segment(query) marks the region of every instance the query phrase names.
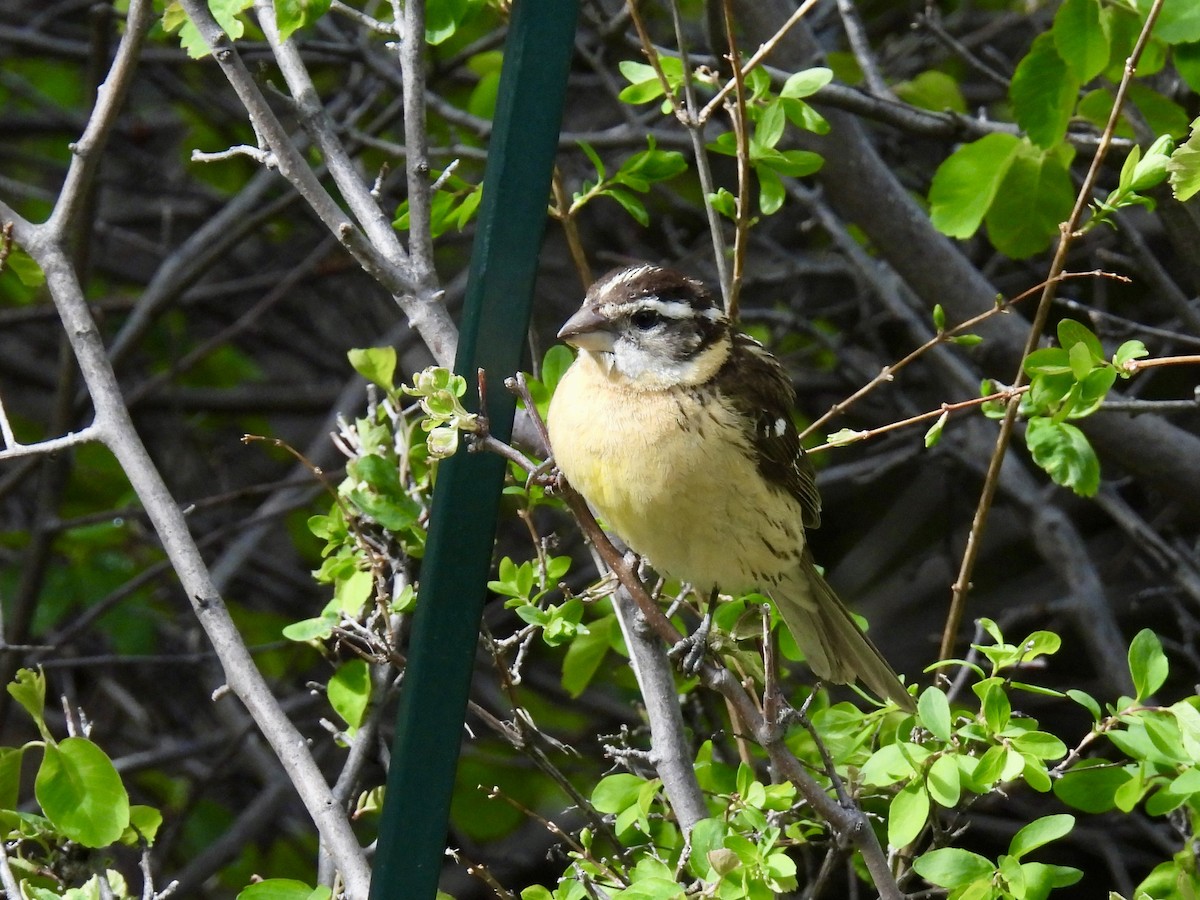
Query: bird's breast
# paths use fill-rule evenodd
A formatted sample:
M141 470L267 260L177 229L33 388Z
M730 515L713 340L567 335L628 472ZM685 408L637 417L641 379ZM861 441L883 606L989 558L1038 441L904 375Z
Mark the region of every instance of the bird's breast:
M547 417L555 460L570 483L589 501L606 525L661 572L706 588L716 584L729 591L747 590L794 564L804 541L799 506L789 495L763 482L736 411L706 388L641 391L611 380L600 365L583 354L561 379Z

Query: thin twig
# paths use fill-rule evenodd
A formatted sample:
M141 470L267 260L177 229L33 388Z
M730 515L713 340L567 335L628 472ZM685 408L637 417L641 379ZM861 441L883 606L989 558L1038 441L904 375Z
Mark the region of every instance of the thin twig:
M872 94L895 101L895 96L879 68L877 59L871 50L865 27L853 0L837 0L837 7L843 24L843 28L855 58L863 74L868 88Z
M793 26L797 24L819 0L805 0L788 19L747 61L742 70L743 77L758 67ZM736 90L736 79L730 79L716 94L698 114L699 123L705 123L721 105L730 92Z
M46 225L51 232L64 237L70 234L87 206L90 189L100 163L101 153L131 85L153 12L150 2L131 2L126 18L126 27L115 57L103 84L97 90L96 102L83 133L71 146L72 158L54 209Z
M1130 360L1124 363L1122 367L1126 372L1135 373L1141 370L1157 367L1173 365L1195 365L1200 364L1200 355L1186 355L1182 356L1162 357Z
M937 408L874 428L855 432L845 437L816 446L806 452L813 453L861 441L960 411L981 406L987 403L1006 403L1028 391L1030 386L1026 385L1019 388L1001 390L987 395L953 403L943 403Z
M561 224L570 254L585 291L592 283L593 277L577 224L571 209L571 203L563 183L561 171L555 166L552 178L552 192L553 202L552 213Z
M6 460L29 456L51 454L78 445L103 440L102 432L93 424L75 432L71 432L61 437L48 439L30 444L22 444L14 438L11 428L0 405L0 432L4 440L4 447L0 449L0 460Z
M738 188L733 255L733 265L725 301L726 314L731 321L737 321L741 286L746 250L746 244L752 219L750 208L750 154L747 111L747 98L740 54L736 43L732 0L723 0L726 36L729 51L728 59L734 75L735 89L735 101L728 106L736 142Z
M1023 362L1036 348L1044 329L1073 237L1089 204L1094 186L1111 143L1135 70L1163 4L1163 0L1154 0L1137 41L1126 63L1122 79L1117 91L1112 110L1096 152L1078 193L1070 218L1060 226L1060 237L1012 386L1015 390L1027 381ZM1015 427L1019 402L1015 396L1009 402L995 445L971 527L958 574L953 586L951 603L944 629L939 652L941 659L952 656L958 629L964 615L967 596L991 506L999 483L1000 469Z
M698 105L684 33L682 20L678 6L678 0L671 0L671 9L677 44L685 76L683 84L684 100L683 114L680 120L684 125L691 141L693 156L702 192L703 202L713 248L713 257L724 304L728 306L730 281L726 242L721 217L712 202L716 189L704 136L705 120L697 114ZM657 53L636 16L632 0L628 5L642 39L644 51L657 58ZM680 110L676 107L677 117Z
M939 332L896 363L884 367L877 376L845 399L832 405L829 410L806 427L801 434L802 438L808 436L830 419L845 412L853 404L883 384L892 382L897 373L938 345L949 342L959 335L968 333L978 325L997 315L1005 313L1014 305L1031 296L1046 286L1044 282L1006 301L1001 299L990 309L966 320L951 328ZM1101 277L1128 283L1128 277L1099 270L1087 272L1066 272L1058 274L1057 281L1079 278Z

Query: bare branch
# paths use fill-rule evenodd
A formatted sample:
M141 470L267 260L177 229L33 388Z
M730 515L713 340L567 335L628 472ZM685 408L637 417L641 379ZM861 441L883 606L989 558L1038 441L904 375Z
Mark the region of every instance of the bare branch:
M153 10L149 0L131 0L126 21L126 29L107 77L97 90L97 101L82 135L71 147L72 159L63 187L47 225L59 236L69 234L86 205L88 192L100 161L101 151L120 111L132 80Z
M688 740L678 702L673 672L663 643L651 634L649 626L626 589L622 586L613 594L613 605L630 654L630 663L637 679L651 729L651 759L660 778L669 803L684 834L688 835L697 821L709 815L700 787L695 775L694 752Z
M407 151L405 158L408 189L409 237L414 281L424 289L434 289L436 282L433 255L430 172L425 114L426 81L425 76L424 41L411 37L425 34L425 3L408 1L403 6L404 29L408 39L402 41L399 50L403 87L405 140ZM399 0L391 0L396 20L401 21Z
M182 0L182 6L203 37L247 111L258 134L262 136L278 161L280 172L294 185L321 220L354 256L361 266L393 295L440 364L451 365L457 343L457 332L439 299L415 283L411 271L393 254L400 249L398 240L385 251L374 243L375 238L382 237L381 214L365 185L356 177L358 188L350 194L363 194L367 199L359 211L364 217L363 228L370 228L369 237L340 209L295 147L235 49L202 0ZM263 22L273 21L273 9L267 3L270 15L263 15ZM324 134L320 128L313 133Z

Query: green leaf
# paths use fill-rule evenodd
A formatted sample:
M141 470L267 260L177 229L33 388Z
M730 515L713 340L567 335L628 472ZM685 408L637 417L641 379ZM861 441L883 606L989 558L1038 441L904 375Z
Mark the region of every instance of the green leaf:
M191 58L196 59L209 55L210 50L197 29L178 2L172 2L165 9L162 22L164 30L170 32L178 30L181 46ZM237 40L244 35L244 24L238 17L240 13L253 5L253 0L209 0L208 6L218 24L231 40Z
M369 668L365 660L356 658L343 663L330 679L327 688L327 696L334 711L353 729L360 726L371 697L371 684Z
M625 190L618 188L609 188L600 193L610 197L620 204L631 217L645 228L649 223L649 215L641 201L637 197Z
M634 182L640 182L642 186L634 188L643 191L648 190L648 183L669 179L686 171L688 167L686 159L679 151L657 150L653 138L648 138L649 148L630 157L621 165L613 179L634 187ZM603 179L603 169L598 157L593 157L599 173Z
M891 847L898 849L905 847L919 836L928 819L930 807L929 797L922 783L915 781L905 786L892 800L888 815L888 842Z
M1034 351L1026 357L1023 367L1027 375L1047 375L1070 374L1072 370L1068 353L1063 348L1043 348Z
M761 166L756 169L759 181L759 208L763 215L767 216L772 215L781 208L786 197L786 189L777 173L769 167Z
M21 770L25 747L0 747L0 810L13 810L17 808L21 783Z
M960 848L946 847L927 852L913 861L913 869L923 878L933 884L946 888L952 889L985 879L989 879L996 868L991 861L980 855Z
M1012 159L985 219L989 239L996 249L1013 259L1023 259L1045 250L1059 236L1059 224L1069 217L1074 204L1075 192L1069 169L1070 153L1040 151L1025 143Z
M1083 872L1073 867L1032 863L1025 863L1020 866L1025 890L1023 897L1027 900L1044 900L1054 888L1070 886L1082 879Z
M1116 369L1108 365L1092 370L1079 384L1079 391L1077 401L1069 413L1069 418L1081 418L1091 414L1097 410L1103 402L1116 380L1118 373Z
M720 214L730 219L736 219L736 211L737 201L733 194L724 188L720 188L717 192L709 195L707 199L714 209Z
M370 381L386 390L392 390L394 385L394 376L397 358L395 347L377 347L364 349L352 349L347 352L349 362L358 373Z
M336 603L336 609L352 617L357 617L374 594L375 582L373 573L369 571L356 569L347 576L338 580L335 585L334 596Z
M327 13L331 5L331 0L274 0L274 4L278 28L281 40L287 41L296 30L315 22Z
M468 0L429 0L426 4L425 25L425 38L427 43L436 46L449 40L479 7Z
M7 685L8 692L26 711L34 720L44 739L50 741L51 739L44 722L44 710L46 685L44 675L40 669L36 671L25 668L18 670L12 682Z
M929 195L931 221L939 231L951 237L968 238L976 232L993 202L1000 186L1021 144L1020 139L1010 134L994 133L959 148L939 166L934 176Z
M1018 859L1035 849L1064 836L1073 829L1075 822L1074 816L1067 814L1057 814L1039 818L1020 829L1010 843L1009 854Z
M413 525L421 511L419 504L410 497L395 494L381 495L369 491L353 490L348 493L349 499L363 512L389 531L399 533ZM432 431L430 437L434 437L434 432L450 432L457 435L457 430L452 428L443 428Z
M763 147L774 148L783 135L786 122L783 104L778 100L767 105L762 111L756 125L754 135L755 141Z
M596 809L605 813L617 813L635 803L646 779L627 773L619 773L601 778L592 793L591 800Z
M1113 365L1124 374L1127 364L1133 360L1143 358L1149 355L1149 351L1140 340L1131 340L1122 343L1113 358Z
M330 896L328 888L314 888L298 880L282 878L270 878L247 886L237 896L237 900L321 900Z
M1200 92L1200 41L1191 43L1177 44L1172 49L1172 57L1176 70L1193 92Z
M971 686L973 690L981 700L981 707L987 727L991 733L997 733L1002 731L1007 727L1011 717L1011 704L1002 686L1002 679L995 677Z
M958 804L961 794L961 774L957 761L953 755L942 755L935 760L927 774L926 783L930 797L941 806L948 809L953 808Z
M1136 774L1125 782L1114 794L1114 806L1123 813L1129 813L1134 809L1148 790L1148 786L1140 770Z
M818 134L827 134L830 129L828 121L810 105L802 100L787 98L782 98L781 102L788 120L797 127Z
M1082 323L1070 318L1064 318L1058 323L1057 334L1060 346L1069 350L1076 345L1083 345L1093 361L1099 362L1105 359L1104 349L1098 337Z
M1038 731L1026 731L1012 738L1012 745L1021 752L1039 759L1048 760L1060 759L1066 755L1067 747L1059 738L1046 732Z
M886 786L910 777L915 774L917 766L932 754L929 750L919 745L898 742L885 745L876 750L861 767L860 776L863 783L876 786Z
M1065 0L1055 16L1052 31L1057 52L1070 68L1075 78L1081 83L1087 83L1106 68L1110 54L1109 35L1102 25L1099 2L1095 0Z
M990 791L996 781L1000 779L1003 772L1008 751L1002 746L992 746L982 756L970 777L971 789L978 793L985 793Z
M1153 133L1164 137L1181 138L1187 133L1189 118L1187 111L1172 99L1147 86L1135 82L1129 86L1128 101L1144 118L1148 127Z
M1066 695L1089 711L1092 715L1094 720L1098 722L1101 717L1101 708L1098 702L1090 695L1080 690L1074 689L1070 689L1066 691Z
M1191 861L1177 856L1173 859L1159 864L1151 872L1136 888L1133 895L1136 900L1155 900L1155 898L1169 898L1169 900L1191 900L1200 894L1200 881L1197 877L1194 866Z
M662 83L653 67L649 65L628 60L618 63L618 69L630 84L619 93L618 99L626 103L637 105L651 101L663 95Z
M819 67L814 67L789 76L779 94L780 98L792 98L801 99L811 96L832 81L833 73L829 68Z
M589 622L587 632L578 634L569 644L563 661L562 678L562 685L572 698L578 697L588 686L611 647L616 623L615 615L609 615Z
M819 154L802 150L793 150L777 151L765 150L755 158L756 168L760 171L765 166L782 175L792 177L804 177L815 173L823 166L824 160Z
M895 84L892 89L900 99L914 106L936 112L950 111L962 114L967 113L967 105L960 90L958 81L947 73L935 70L927 70L916 75L913 79Z
M1114 808L1116 792L1132 777L1124 768L1104 760L1084 760L1069 770L1053 784L1053 792L1062 801L1075 808L1087 813L1102 813Z
M137 846L143 841L151 847L163 822L162 813L157 809L144 805L130 805L130 825L122 835L121 842L128 846Z
M1024 763L1022 770L1022 776L1031 789L1041 793L1048 793L1053 786L1045 764L1035 756L1027 753L1020 753Z
M1053 632L1040 630L1030 633L1020 644L1023 660L1028 661L1043 655L1054 655L1061 647L1061 638Z
M952 725L950 706L945 693L935 686L930 686L923 691L918 702L918 714L921 724L936 737L943 741L949 741L951 737Z
M1057 52L1053 33L1045 32L1035 39L1028 54L1019 63L1012 78L1009 94L1016 120L1032 142L1044 148L1052 147L1062 141L1071 115L1075 107L1080 84Z
M1191 124L1192 132L1187 141L1178 146L1172 154L1167 166L1171 186L1175 198L1181 202L1185 202L1200 192L1200 117Z
M1026 429L1026 441L1035 462L1047 472L1055 483L1070 488L1079 496L1093 496L1098 489L1100 480L1099 461L1085 435L1076 426L1039 417L1030 420Z
M47 818L69 838L87 847L98 848L107 846L119 840L130 821L129 798L120 777L108 756L93 741L80 737L69 737L57 744L47 744L35 781L35 796Z
M543 359L541 370L541 382L552 395L562 377L573 362L574 357L570 350L563 345L559 344L549 349Z
M1077 381L1081 381L1091 373L1093 364L1093 358L1087 347L1081 343L1071 345L1068 355L1071 367L1071 372Z
M321 641L327 639L331 636L338 619L336 614L331 613L319 617L302 620L285 626L281 631L282 635L289 640L298 642Z
M13 246L4 262L0 271L11 270L23 286L30 287L39 287L45 283L45 275L36 261L20 247Z
M1132 641L1128 653L1129 668L1135 687L1137 701L1143 701L1160 689L1169 672L1169 664L1156 634L1148 628L1139 632Z
M1169 44L1200 41L1200 6L1192 0L1165 0L1153 31L1153 36ZM1152 5L1152 0L1135 0L1140 14L1144 17Z
M708 875L709 854L722 848L727 828L724 822L715 818L707 818L694 823L690 837L692 852L688 859L687 869L696 878L704 878Z

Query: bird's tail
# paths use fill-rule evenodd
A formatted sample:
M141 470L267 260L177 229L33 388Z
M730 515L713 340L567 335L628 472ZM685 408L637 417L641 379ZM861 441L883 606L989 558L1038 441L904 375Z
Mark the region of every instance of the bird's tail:
M839 683L849 683L858 678L878 696L890 698L905 710L915 710L912 698L892 668L870 639L864 634L834 591L817 570L809 552L805 547L801 573L770 591L783 619L807 659L810 667L819 678Z

